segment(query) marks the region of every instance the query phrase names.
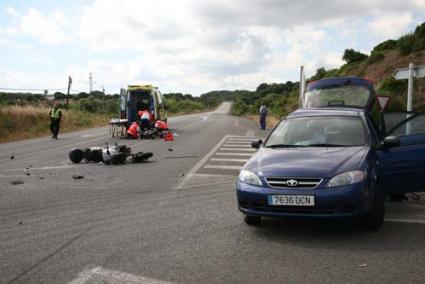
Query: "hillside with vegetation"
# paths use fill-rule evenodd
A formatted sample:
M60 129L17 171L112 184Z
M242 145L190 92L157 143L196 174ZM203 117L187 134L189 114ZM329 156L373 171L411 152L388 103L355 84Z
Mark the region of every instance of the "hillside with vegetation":
M347 48L342 56L342 58L346 63L339 68L328 70L324 68L319 68L313 76L307 79L307 82L330 77L353 76L361 77L369 79L375 82L376 89L378 94L391 96L391 100L388 107L389 111L406 110L407 80L395 80L392 76L395 69L408 67L409 63L413 62L416 66L425 65L425 22L417 27L413 32L403 36L396 40L392 39L382 42L373 48L369 55ZM242 94L234 92L232 98L234 101L232 112L235 115L254 115L258 111L260 104L265 103L269 108L271 115L279 119L298 107L299 86L299 82L288 82L284 84L280 83L274 83L270 84L264 83L258 86L256 90L252 92L246 91ZM414 111L425 111L425 79L415 79L413 106Z

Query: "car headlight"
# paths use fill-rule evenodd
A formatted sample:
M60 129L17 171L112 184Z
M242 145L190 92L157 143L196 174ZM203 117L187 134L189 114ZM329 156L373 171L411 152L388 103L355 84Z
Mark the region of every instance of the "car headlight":
M348 185L356 183L364 180L366 174L364 171L356 170L355 171L351 171L340 174L334 177L327 183L326 187L335 187Z
M253 185L257 185L259 186L263 185L261 181L257 175L250 171L246 170L242 170L239 175L239 180L242 182Z

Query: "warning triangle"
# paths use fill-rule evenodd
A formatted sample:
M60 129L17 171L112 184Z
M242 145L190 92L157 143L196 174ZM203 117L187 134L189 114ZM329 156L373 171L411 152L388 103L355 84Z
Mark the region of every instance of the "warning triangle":
M165 141L169 142L170 141L174 141L174 137L172 133L173 132L168 131L165 136Z

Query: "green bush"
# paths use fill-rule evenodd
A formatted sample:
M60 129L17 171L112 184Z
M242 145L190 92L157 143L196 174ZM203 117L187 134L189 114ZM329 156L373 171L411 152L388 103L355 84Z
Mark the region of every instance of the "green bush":
M79 100L79 109L82 111L93 112L91 113L101 112L103 109L103 103L100 99L96 99L92 97L88 97L90 98L84 98Z
M382 42L373 48L372 53L375 52L381 51L385 51L395 49L397 48L397 41L395 40L387 40L383 42Z
M343 57L342 59L348 63L359 62L366 60L368 57L367 55L359 52L352 49L346 49L344 52Z
M372 52L367 62L368 64L372 64L382 60L386 57L385 56L383 51L372 51Z
M424 50L425 48L425 38L417 38L413 46L413 51L416 52L422 50Z
M378 87L378 93L383 95L396 96L402 96L407 93L407 80L397 80L392 77L390 77L381 81Z
M415 38L414 34L408 34L401 37L399 38L397 46L399 51L401 55L406 55L410 54L413 50L415 43L416 38Z

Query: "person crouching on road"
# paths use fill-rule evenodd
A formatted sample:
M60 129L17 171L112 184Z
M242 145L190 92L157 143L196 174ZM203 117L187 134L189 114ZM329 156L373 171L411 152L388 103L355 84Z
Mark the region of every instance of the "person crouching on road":
M264 103L262 104L259 110L259 116L260 128L263 130L267 129L266 128L266 119L268 110Z
M154 120L154 118L150 111L146 109L139 111L138 114L140 117L140 126L141 130L149 130L152 128L152 124Z
M52 139L58 139L58 135L60 128L60 124L62 116L62 113L57 102L56 103L55 101L54 106L50 111L49 113L50 121L50 129L53 135L52 134Z

